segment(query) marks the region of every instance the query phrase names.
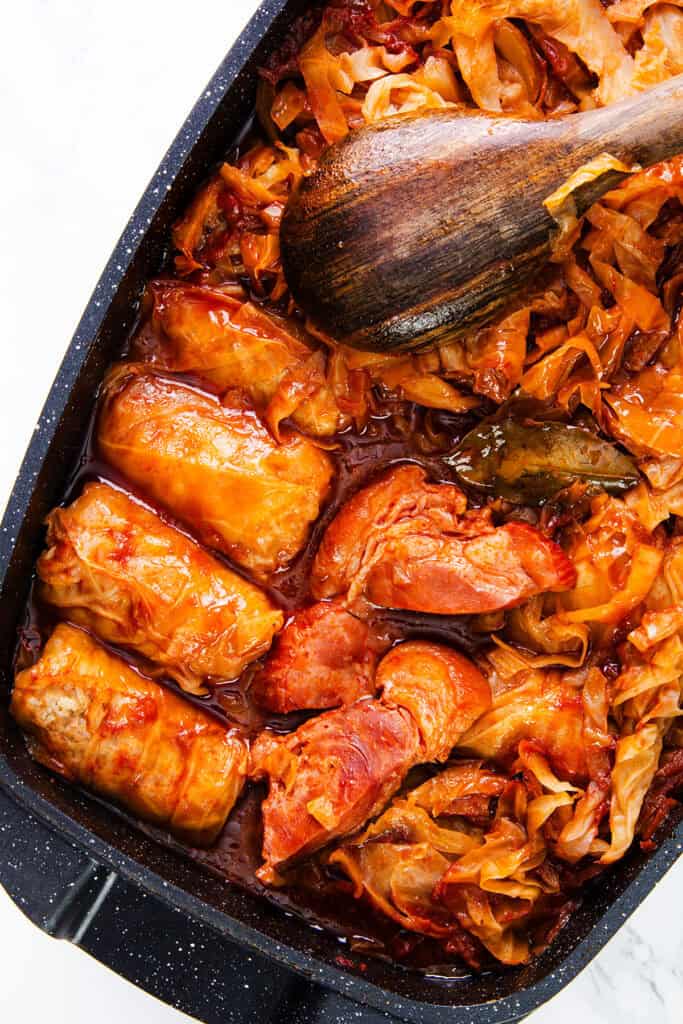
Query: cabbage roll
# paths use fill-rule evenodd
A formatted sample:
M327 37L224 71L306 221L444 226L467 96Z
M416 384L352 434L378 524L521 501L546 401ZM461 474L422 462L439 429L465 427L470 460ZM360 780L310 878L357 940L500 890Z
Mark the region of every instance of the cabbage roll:
M238 564L261 575L286 566L300 550L327 494L333 469L329 456L312 442L294 433L277 444L251 408L240 402L222 405L216 398L173 380L134 367L120 369L110 379L98 426L100 454L144 492L190 525L201 541L229 555Z
M41 596L75 622L89 628L106 641L128 647L161 666L186 689L198 691L205 680L216 681L237 678L247 664L268 650L273 636L283 625L283 615L257 586L243 579L136 501L105 483L90 483L72 506L55 509L48 518L47 549L37 563Z
M12 714L29 738L30 751L38 761L67 778L116 801L141 818L168 829L174 835L195 845L210 845L218 836L243 786L248 764L248 749L244 740L196 707L133 670L126 662L106 651L84 631L66 624L59 624L50 637L39 661L16 676L11 706Z
M235 387L244 390L269 423L272 415L287 414L302 431L318 436L330 435L348 425L349 418L340 411L326 379L324 353L315 350L299 337L292 321L279 321L251 302L243 302L215 289L169 281L155 281L150 286L153 331L142 332L135 346L135 354L161 368L177 372L193 373L206 379L222 392Z

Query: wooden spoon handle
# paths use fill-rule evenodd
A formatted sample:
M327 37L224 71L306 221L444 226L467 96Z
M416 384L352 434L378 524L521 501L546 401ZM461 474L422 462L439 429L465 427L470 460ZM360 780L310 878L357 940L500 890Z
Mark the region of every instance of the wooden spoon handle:
M360 129L326 152L316 172L295 193L283 218L281 238L284 271L296 302L332 337L359 348L384 351L426 347L462 333L491 318L547 259L556 225L543 203L573 172L603 152L645 166L683 152L683 75L639 95L606 108L553 120L529 121L442 110L394 119ZM612 173L597 179L574 195L581 212L624 176Z

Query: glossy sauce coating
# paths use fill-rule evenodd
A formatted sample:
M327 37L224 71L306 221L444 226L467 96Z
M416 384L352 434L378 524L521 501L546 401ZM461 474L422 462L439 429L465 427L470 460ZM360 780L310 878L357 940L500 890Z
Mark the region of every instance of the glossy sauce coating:
M286 886L265 886L256 874L261 864L263 786L248 781L215 844L208 847L132 816L119 802L111 804L111 811L151 835L158 842L197 861L220 878L239 885L313 924L325 927L371 954L390 955L400 962L409 957L411 967L427 970L434 964L444 964L444 949L424 939L407 943L396 925L379 915L368 915L368 909L355 901L339 900L340 878L313 857L287 873ZM449 450L470 428L473 420L467 415L427 412L417 406L389 398L378 402L375 414L361 431L348 430L337 436L337 447L329 453L335 469L329 498L302 551L287 568L270 574L264 590L292 623L297 610L311 608L310 569L323 531L351 496L391 465L421 467L433 480L447 478L439 455ZM184 691L182 700L229 728L236 728L255 738L264 727L277 735L287 736L305 720L302 713L281 714L261 707L253 691L254 667L250 665L237 683L219 685L205 698ZM378 610L373 629L381 646L405 638L423 638L453 644L472 655L486 642L482 635L472 631L467 621L436 616L399 615ZM71 501L90 483L112 481L118 491L130 490L141 508L140 498L166 525L187 537L187 526L171 516L163 505L150 503L150 498L99 458L93 421L76 473L67 490ZM18 667L36 660L39 646L55 627L55 612L34 589L18 654ZM111 650L137 668L138 662L131 650L116 645ZM241 566L232 566L219 551L213 551L213 559L243 574ZM179 683L162 674L158 682L174 691ZM452 965L443 968L449 973L461 971ZM193 378L187 378L187 386L194 387Z
M311 333L289 300L279 258L278 231L284 204L326 146L365 119L379 120L413 102L486 105L442 5L426 3L397 18L392 6L335 0L295 43L259 94L259 116L272 144L255 138L210 177L173 230L176 281L153 280L129 357L148 363L127 375L153 378L194 397L172 414L199 414L180 442L151 402L129 464L113 466L101 447L76 481L72 497L92 476L108 478L147 503L167 526L215 548L210 557L250 585L257 582L288 622L266 665L254 661L238 679L188 703L260 744L268 785L264 877L287 884L264 895L281 906L413 967L455 958L481 969L485 949L503 963L522 963L546 946L570 913L587 857L590 873L619 858L638 834L650 841L653 825L634 833L640 803L646 820L658 822L675 774L666 745L677 744L677 576L669 516L682 508L677 490L655 495L644 486L601 507L574 484L559 496L557 481L570 485L582 467L622 495L634 481L616 440L650 461L639 466L657 488L676 482L675 418L663 397L652 424L640 414L640 395L676 393L678 261L676 204L683 175L677 162L633 179L590 211L568 258L496 326L419 356L377 358L346 351ZM488 33L493 108L539 117L605 101L610 83L593 81L574 52L599 76L617 65L596 55L608 36L623 50L607 14L593 3L589 41L550 4L538 24L496 15ZM307 520L287 531L279 514L258 522L249 505L243 548L213 528L212 496L235 512L244 489L238 478L221 492L223 457L208 407L232 437L261 421L271 450L302 430L335 472ZM454 488L452 449L469 429L520 415L538 442L543 428L527 419L550 412L560 431L568 420L602 434L586 460L567 435L561 462L543 446L537 475L552 482L541 494L527 479L512 497L494 488L488 510L475 480ZM250 782L213 848L195 849L148 825L156 838L198 860L223 877L261 893L264 784ZM403 723L410 763L363 756L369 730L349 719L362 706L378 724ZM378 678L360 654L362 629L349 627L347 639L323 625L349 615L392 649ZM472 751L483 750L496 764L452 763L421 791L415 790L463 728ZM30 658L53 627L55 612L38 598L21 658ZM355 514L385 473L405 480L375 517ZM644 57L654 21L674 26L683 13L656 5L641 21ZM242 478L263 476L263 463L245 448L234 459ZM377 822L356 818L385 784L390 800ZM475 666L459 663L455 646L474 656L492 684L491 707ZM344 667L326 689L320 679L333 650ZM120 646L107 652L146 672L151 666ZM321 539L328 562L312 588L312 568ZM323 602L344 600L349 583L355 593L342 615ZM329 76L344 73L352 90L329 89ZM565 56L557 59L555 31L564 35ZM339 708L312 718L316 702ZM329 785L316 792L315 764ZM104 397L119 397L120 374ZM448 656L431 650L436 640L449 646Z

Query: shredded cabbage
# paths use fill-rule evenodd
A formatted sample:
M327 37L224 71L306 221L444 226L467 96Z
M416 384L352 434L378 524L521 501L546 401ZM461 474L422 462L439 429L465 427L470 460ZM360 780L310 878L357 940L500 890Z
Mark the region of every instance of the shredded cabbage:
M501 497L465 517L465 496L456 511L465 533L521 518L544 538L559 540L576 571L576 585L566 592L540 592L520 605L467 620L483 640L478 660L491 686L494 701L461 738L450 764L420 786L400 794L364 832L331 852L330 860L352 883L353 891L403 928L435 938L477 967L490 955L508 964L526 963L565 921L580 881L622 857L637 836L647 845L670 805L679 770L683 660L683 314L683 155L641 172L604 156L581 169L545 204L562 225L551 265L492 323L425 353L393 356L352 351L300 322L281 268L278 230L287 199L328 148L362 125L436 109L478 109L532 119L555 117L617 101L683 71L683 2L564 0L333 0L264 67L257 111L268 139L249 146L211 178L175 226L176 273L231 308L231 339L242 346L238 387L263 395L256 408L276 440L287 435L287 420L320 439L352 424L372 442L377 395L401 410L392 421L406 436L414 431L413 405L425 409L424 453L471 430L472 415L580 425L627 449L636 458L641 482L617 499L578 479L542 505L512 509ZM410 553L429 548L429 516L412 509L386 562L401 567ZM626 179L581 216L571 203L577 185L607 171L623 173ZM279 362L246 362L259 338L266 339ZM369 613L355 584L339 591L339 602L355 601L354 614ZM375 524L372 544L385 545L396 524L385 518ZM308 808L316 820L329 823L330 809L322 796ZM280 319L265 330L258 303ZM443 463L429 459L430 473L443 484ZM396 500L417 501L421 488L409 487ZM427 489L443 496L448 489L429 482Z

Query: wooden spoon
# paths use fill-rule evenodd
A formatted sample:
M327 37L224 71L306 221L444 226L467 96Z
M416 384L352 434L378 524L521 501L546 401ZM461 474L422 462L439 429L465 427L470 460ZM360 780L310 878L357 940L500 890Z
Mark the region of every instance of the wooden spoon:
M382 352L427 347L487 321L547 262L558 226L542 203L578 169L605 152L626 163L646 166L683 152L683 76L678 76L635 97L604 108L544 121L523 120L448 109L397 117L356 131L324 154L318 168L293 196L283 218L281 235L283 268L294 299L321 330L353 347ZM579 215L627 174L611 169L571 193Z

